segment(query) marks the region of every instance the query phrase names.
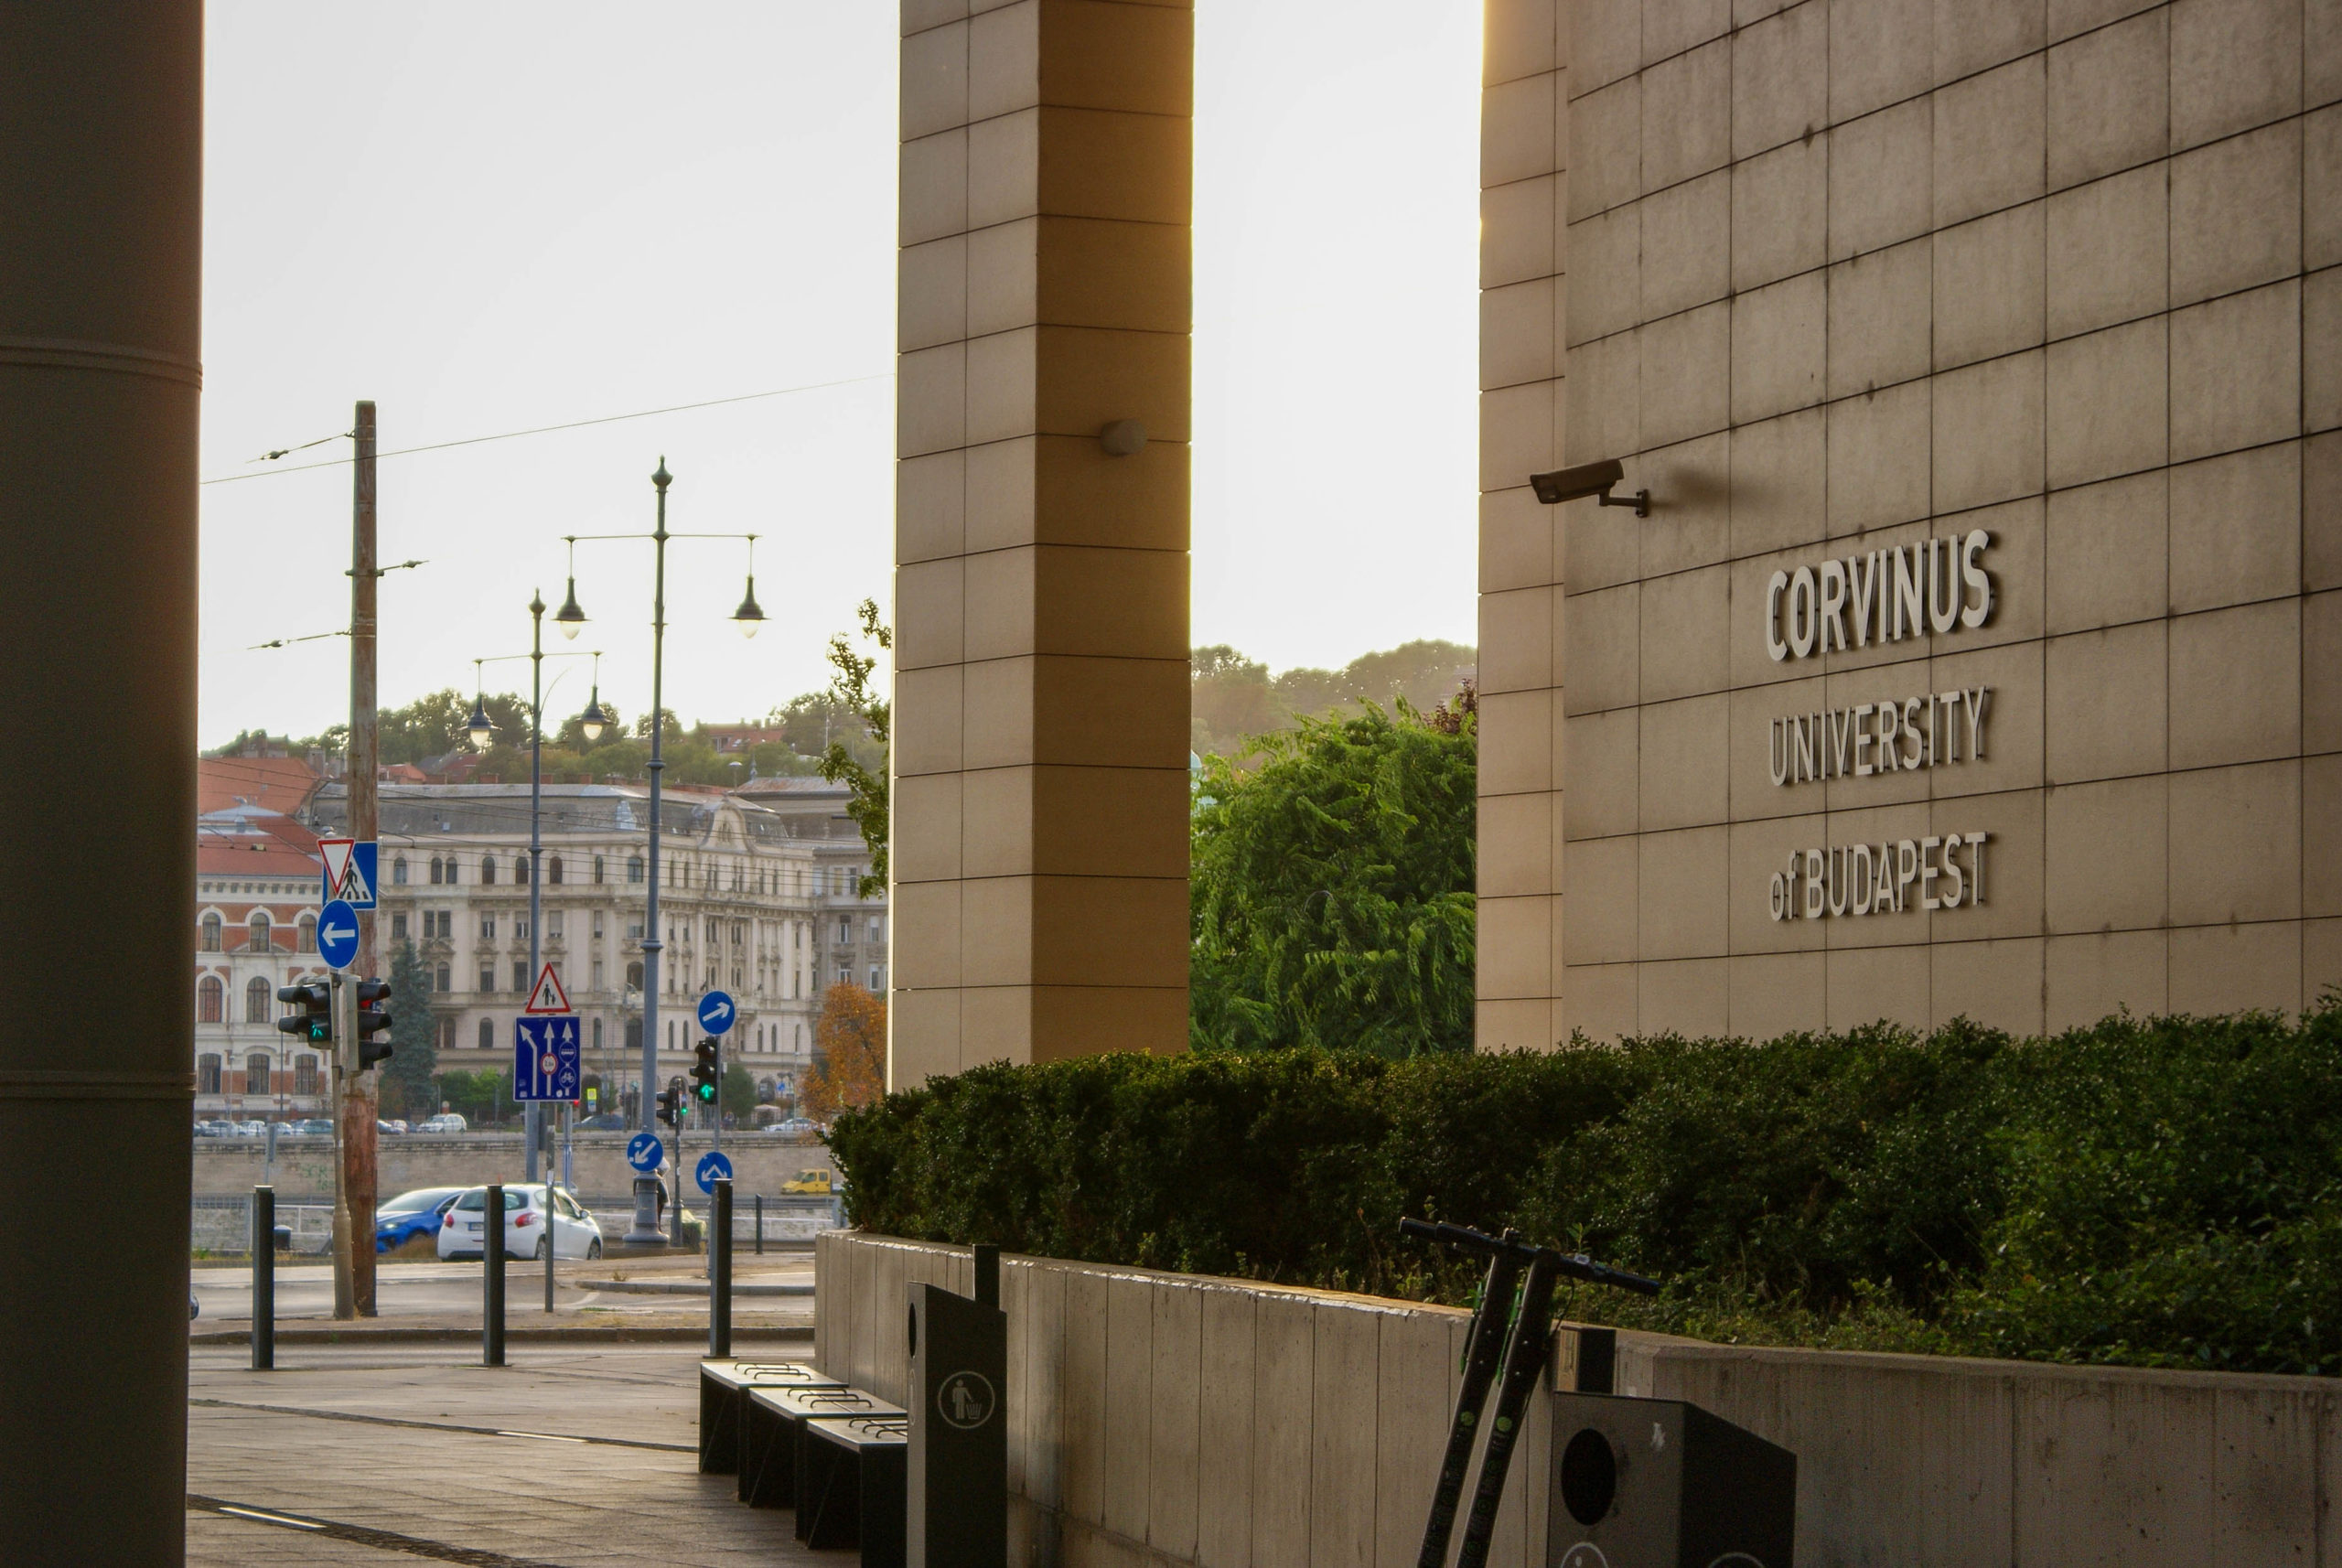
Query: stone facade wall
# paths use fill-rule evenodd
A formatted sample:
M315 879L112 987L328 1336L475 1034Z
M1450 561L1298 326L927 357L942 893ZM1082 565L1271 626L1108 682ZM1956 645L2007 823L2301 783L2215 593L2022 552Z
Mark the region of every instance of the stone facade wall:
M1039 1061L1109 1049L1181 1050L1187 1042L1187 552L1192 14L1186 5L1101 0L901 0L901 142L892 853L891 1088L996 1059Z
M1515 1047L1669 1029L1756 1036L1887 1017L1924 1027L1961 1014L2014 1030L2057 1029L2111 1013L2302 1007L2342 978L2342 10L2330 0L1494 0L1484 103L1482 1045ZM1652 499L1649 518L1582 500L1544 509L1524 487L1531 473L1613 456Z
M1451 1410L1466 1317L1454 1309L1226 1280L1025 1258L1003 1258L1002 1292L1009 1325L1011 1563L1020 1568L1173 1563L1208 1568L1412 1568ZM2335 1508L2342 1408L2333 1379L2159 1372L1903 1356L1753 1349L1622 1333L1617 1378L1622 1393L1691 1401L1799 1454L1798 1561L1810 1564L1929 1564L1950 1568L2112 1562L2149 1568L2342 1562L2342 1517ZM907 1386L906 1286L914 1280L972 1290L967 1251L838 1231L818 1238L816 1357L823 1370L898 1401ZM1552 1455L1551 1403L1533 1401L1489 1562L1500 1568L1542 1568Z

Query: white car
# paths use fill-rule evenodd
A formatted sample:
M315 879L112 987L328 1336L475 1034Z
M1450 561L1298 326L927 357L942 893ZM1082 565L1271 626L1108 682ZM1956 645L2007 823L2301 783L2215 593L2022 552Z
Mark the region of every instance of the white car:
M513 1184L503 1187L505 1253L509 1258L543 1259L546 1246L546 1187L540 1185ZM443 1262L482 1258L486 1187L475 1187L467 1190L445 1214L437 1232L437 1255ZM558 1258L599 1259L605 1248L596 1220L566 1192L556 1188L551 1192L554 1208L553 1243Z
M424 1133L463 1133L468 1130L467 1120L458 1113L443 1112L426 1119L414 1130Z

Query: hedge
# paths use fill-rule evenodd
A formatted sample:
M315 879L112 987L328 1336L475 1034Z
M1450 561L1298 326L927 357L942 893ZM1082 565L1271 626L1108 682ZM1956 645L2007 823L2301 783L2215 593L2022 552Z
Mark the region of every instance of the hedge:
M981 1067L841 1117L828 1141L848 1182L848 1217L865 1229L1059 1257L1465 1302L1474 1273L1397 1235L1407 1213L1521 1231L1669 1281L1655 1302L1582 1289L1563 1305L1579 1318L1756 1342L1900 1348L2045 1359L2332 1374L2342 1368L2342 1001L2331 994L2304 1017L2118 1018L2052 1037L2020 1039L1959 1021L1924 1037L1888 1025L1751 1042L1662 1037L1540 1052L1389 1058L1316 1049L1157 1058L1122 1053L1034 1067Z

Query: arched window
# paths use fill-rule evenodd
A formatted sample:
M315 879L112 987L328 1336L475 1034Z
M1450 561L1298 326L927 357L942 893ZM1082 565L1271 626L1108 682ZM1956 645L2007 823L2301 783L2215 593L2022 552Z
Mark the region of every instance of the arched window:
M627 987L639 991L644 983L644 965L639 961L629 963L627 970Z
M318 1091L318 1058L305 1053L295 1058L293 1093L301 1096L315 1096Z
M199 951L216 952L221 950L222 932L222 918L216 912L209 912L202 917L199 925Z
M457 1020L451 1016L443 1016L436 1021L436 1050L451 1053L456 1047Z
M406 859L402 855L394 858L392 868L392 881L394 885L404 886L409 884L409 872Z
M305 914L299 918L296 927L296 951L303 953L312 953L316 951L316 938L317 923L314 917Z
M266 978L255 977L249 981L245 988L245 1023L264 1024L272 1021L271 1004L273 1001L272 989Z
M478 1043L479 1050L488 1051L494 1049L496 1040L495 1027L492 1020L484 1018L479 1021L478 1032Z
M493 885L497 878L497 863L493 854L482 857L480 880L483 886Z
M205 1053L197 1058L196 1093L216 1095L221 1093L222 1058L217 1053Z
M604 882L605 861L603 855L597 854L593 857L592 881L598 886Z
M265 952L273 950L271 921L265 911L256 911L249 918L249 950Z
M434 989L444 993L451 990L451 966L444 962L436 966Z
M199 1022L216 1025L223 1021L224 986L217 976L206 975L199 983Z
M547 885L561 885L564 881L564 863L562 857L556 854L551 857L547 865Z
M445 880L447 885L457 885L460 882L458 861L455 855L450 854L446 858L445 872Z
M515 854L515 886L525 886L530 882L532 874L530 859L526 854Z
M631 884L639 884L644 881L644 860L638 855L629 857L627 867L627 881Z
M444 880L444 865L441 858L434 855L429 862L428 879L430 884L436 885L442 884Z
M245 1094L266 1094L273 1091L271 1057L264 1053L253 1052L247 1057L244 1090Z

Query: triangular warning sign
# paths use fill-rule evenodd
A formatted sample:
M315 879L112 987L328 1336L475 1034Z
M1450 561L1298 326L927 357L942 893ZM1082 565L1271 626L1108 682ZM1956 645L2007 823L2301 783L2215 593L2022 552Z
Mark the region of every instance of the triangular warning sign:
M355 841L348 838L320 838L317 843L324 862L324 883L328 897L344 897L342 890L351 871Z
M572 1007L552 963L547 961L543 967L524 1009L525 1014L535 1015L570 1014Z

